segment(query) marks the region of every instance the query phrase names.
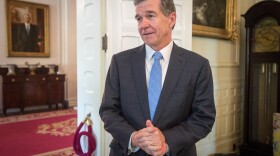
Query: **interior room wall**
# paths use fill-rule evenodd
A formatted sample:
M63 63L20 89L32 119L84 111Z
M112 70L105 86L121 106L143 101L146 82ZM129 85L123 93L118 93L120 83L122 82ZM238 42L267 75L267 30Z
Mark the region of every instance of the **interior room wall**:
M56 64L59 65L59 72L66 74L66 91L65 95L69 102L70 106L74 106L77 102L77 88L76 83L77 79L76 77L77 73L76 68L76 28L75 24L76 18L75 12L76 8L76 0L58 0L53 1L39 0L28 0L30 2L42 4L49 5L49 13L50 17L49 21L50 33L50 57L45 58L23 57L7 57L8 52L7 35L7 29L6 0L0 0L0 20L2 25L0 28L0 34L2 34L0 37L0 65L11 64L16 64L19 66L23 66L27 60L31 64L36 63L40 63L40 65ZM2 98L0 95L0 111L2 107ZM26 2L27 0L21 0Z
M50 11L49 9L50 17L50 48L50 57L48 58L40 58L24 57L18 58L20 57L7 57L8 50L7 39L7 25L6 2L7 1L4 0L0 1L0 20L2 24L0 28L0 33L4 35L0 35L0 49L1 47L0 56L0 64L12 64L23 65L27 61L30 63L35 63L39 62L41 65L52 64L60 64L61 62L60 54L61 52L61 44L60 25L61 23L59 14L60 14L60 1L55 1L33 0L28 0L28 2L32 2L37 3L49 5Z
M60 0L61 2L61 7L60 5L61 10L60 12L61 16L60 20L61 20L60 30L61 38L61 53L60 60L62 68L62 72L66 73L67 75L67 82L66 86L67 94L66 96L69 102L70 107L71 106L76 106L77 104L77 60L76 55L77 51L76 44L77 44L76 37L76 0Z
M217 113L216 120L213 130L208 137L198 142L198 155L207 155L217 153L228 153L238 151L238 146L242 143L243 133L243 110L244 88L244 73L245 63L244 65L245 57L245 36L244 19L240 16L243 14L254 4L261 0L251 0L241 1L237 0L237 11L236 16L238 39L234 41L221 39L193 36L193 50L209 59L212 69L214 81L214 92Z

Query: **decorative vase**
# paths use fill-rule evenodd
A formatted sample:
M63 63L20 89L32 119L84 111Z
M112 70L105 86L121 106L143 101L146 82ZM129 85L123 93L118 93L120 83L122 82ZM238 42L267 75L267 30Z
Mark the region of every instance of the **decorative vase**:
M8 67L8 71L7 75L16 75L15 70L16 65L14 64L7 64L6 66Z
M36 73L35 71L36 71L38 65L40 65L40 63L34 64L30 64L27 62L24 63L28 66L30 73L28 74L33 75L37 74Z
M54 64L49 64L48 67L49 67L49 71L48 74L53 75L51 74L56 74L55 69L56 65Z

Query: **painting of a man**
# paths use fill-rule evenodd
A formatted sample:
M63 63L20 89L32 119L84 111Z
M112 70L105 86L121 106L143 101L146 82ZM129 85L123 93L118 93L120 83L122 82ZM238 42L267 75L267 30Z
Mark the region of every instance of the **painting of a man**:
M7 26L8 30L7 34L8 48L8 57L50 57L49 32L49 5L19 1L7 1Z
M18 25L17 36L17 44L16 42L17 48L15 48L19 51L24 52L39 52L38 41L38 30L36 25L32 24L31 23L31 19L30 14L24 14L23 17L24 21L25 22Z

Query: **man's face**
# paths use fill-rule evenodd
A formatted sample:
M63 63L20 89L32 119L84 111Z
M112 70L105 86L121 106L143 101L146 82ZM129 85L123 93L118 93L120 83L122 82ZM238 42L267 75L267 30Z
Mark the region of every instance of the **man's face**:
M161 49L165 47L171 40L172 31L172 27L175 25L176 19L176 13L174 12L167 16L169 17L164 16L164 15L160 9L160 0L145 0L136 6L136 13L135 17L138 23L138 30L141 37L144 42L156 51Z
M28 15L24 15L24 22L26 23L30 23L30 16Z

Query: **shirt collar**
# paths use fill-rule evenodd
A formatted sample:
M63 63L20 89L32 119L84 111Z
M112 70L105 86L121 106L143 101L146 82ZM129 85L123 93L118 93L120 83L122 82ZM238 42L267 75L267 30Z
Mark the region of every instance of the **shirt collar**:
M170 59L171 52L173 47L173 41L171 41L168 45L163 48L164 49L159 50L159 52L161 52L163 56L164 61L167 61L167 63ZM152 49L149 45L145 44L146 54L146 60L151 60L153 55L156 51Z

